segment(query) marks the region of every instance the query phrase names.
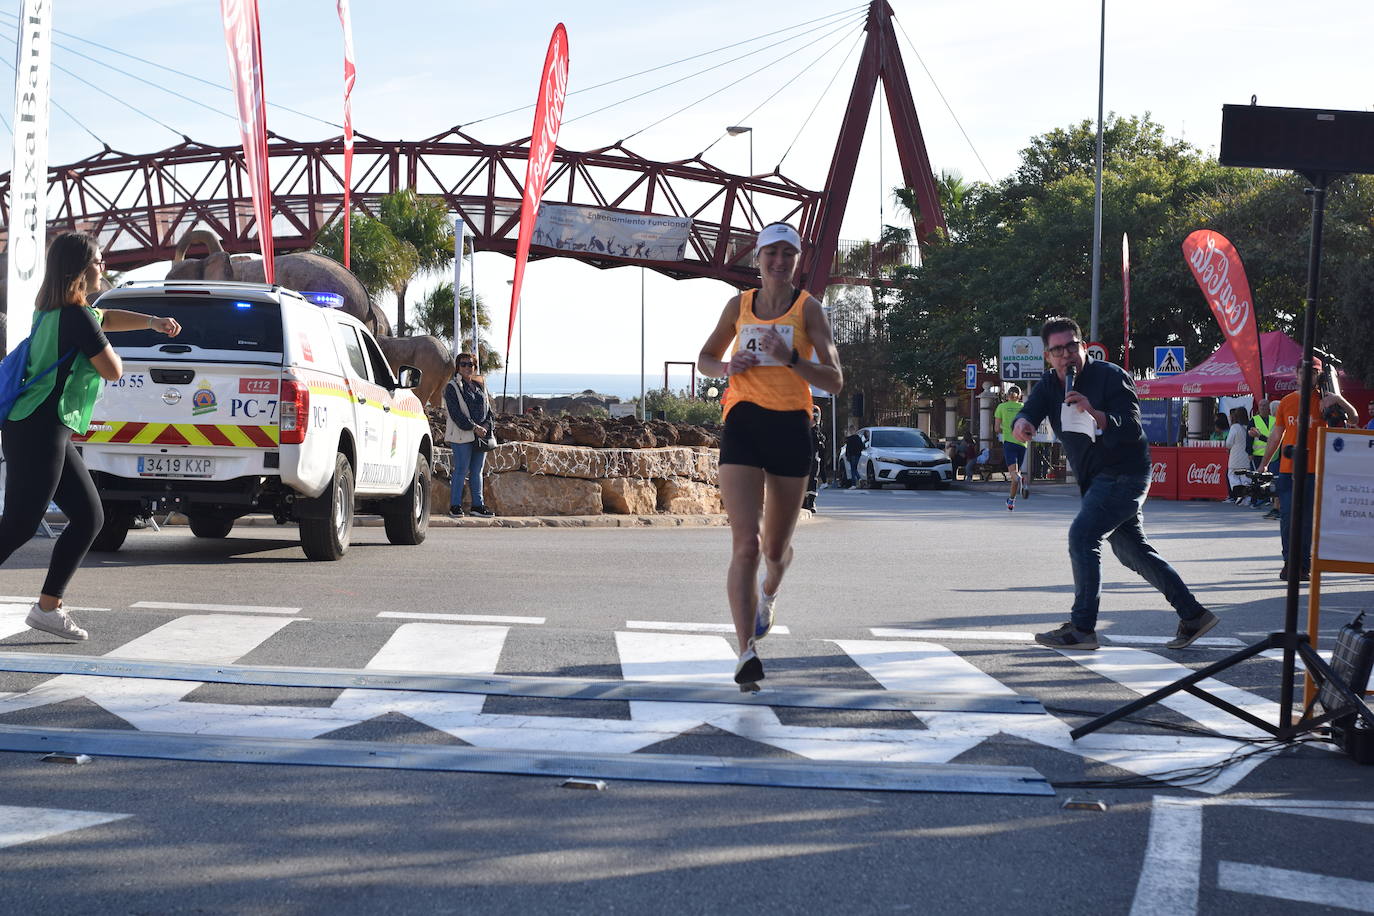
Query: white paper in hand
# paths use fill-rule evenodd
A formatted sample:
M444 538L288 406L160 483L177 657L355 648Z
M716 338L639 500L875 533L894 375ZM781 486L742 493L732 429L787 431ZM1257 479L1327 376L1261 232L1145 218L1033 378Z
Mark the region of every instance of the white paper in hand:
M1062 404L1061 409L1061 427L1063 433L1077 432L1095 439L1097 433L1097 428L1092 415L1068 404Z
M738 349L754 353L758 358L758 366L779 366L786 365L786 360L777 360L763 348L762 339L770 329L776 330L781 336L789 351L793 348L794 326L787 324L745 324L738 329Z

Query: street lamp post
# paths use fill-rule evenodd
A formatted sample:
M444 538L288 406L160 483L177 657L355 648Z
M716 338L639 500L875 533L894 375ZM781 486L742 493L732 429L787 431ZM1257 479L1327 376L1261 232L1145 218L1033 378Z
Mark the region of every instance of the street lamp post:
M730 136L738 136L742 134L748 134L749 138L749 174L751 178L754 174L753 135L752 127L736 125L737 126L729 126L725 129ZM749 195L750 208L752 211L752 196Z
M517 361L519 366L517 375L518 385L517 415L523 415L523 319L524 315L523 302L523 295L517 304ZM515 280L507 280L508 285L513 286ZM507 365L506 372L508 377L509 368Z

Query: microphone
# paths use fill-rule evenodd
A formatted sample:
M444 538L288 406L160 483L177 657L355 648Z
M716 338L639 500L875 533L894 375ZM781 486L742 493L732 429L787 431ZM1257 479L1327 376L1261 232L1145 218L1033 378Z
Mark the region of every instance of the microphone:
M1065 383L1065 393L1066 399L1068 393L1074 389L1075 379L1075 371L1073 367L1069 367L1066 372Z

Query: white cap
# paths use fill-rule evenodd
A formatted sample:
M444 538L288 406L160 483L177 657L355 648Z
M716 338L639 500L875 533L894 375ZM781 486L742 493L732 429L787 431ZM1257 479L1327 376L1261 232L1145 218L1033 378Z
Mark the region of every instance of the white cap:
M800 252L801 244L800 237L796 229L785 223L775 223L767 226L761 230L755 242L754 253L757 254L763 247L780 242L784 242Z

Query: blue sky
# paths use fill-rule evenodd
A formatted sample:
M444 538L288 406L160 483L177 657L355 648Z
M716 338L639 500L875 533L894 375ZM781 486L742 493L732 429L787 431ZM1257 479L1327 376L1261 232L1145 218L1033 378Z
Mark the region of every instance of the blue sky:
M571 50L570 89L582 88L844 10L843 1L748 5L707 0L677 5L613 2L597 4L352 0L358 79L354 95L355 129L380 138L419 138L533 101L545 47L555 22L567 24ZM1255 93L1262 104L1367 109L1374 103L1368 36L1374 33L1374 5L1364 0L1327 0L1304 10L1281 0L1194 2L1110 0L1107 27L1107 108L1126 114L1151 113L1170 133L1214 151L1223 103L1245 102ZM1096 114L1098 17L1096 0L1049 0L1035 4L1005 0L892 0L897 18L973 142L976 156L905 39L900 42L933 164L973 179L1003 178L1031 136ZM859 33L827 27L803 39L578 121L578 116L763 43L569 98L561 146L581 149L614 142L779 56L782 62L634 138L628 146L649 158L679 159L697 152L736 122L753 126L755 170L762 171L781 157ZM175 129L171 132L65 73L54 74L54 95L85 127L55 111L49 161L72 162L99 149L87 129L118 150L149 153L178 141L180 132L213 145L238 141L229 94L77 43L78 48L212 106L217 114L55 48L55 62ZM639 368L639 269L599 271L570 262L545 260L529 266L525 290L525 362L529 372L638 372ZM227 68L217 1L213 0L54 0L57 28L225 85ZM268 100L340 122L341 47L333 0L261 0ZM691 360L732 290L714 281L675 282L651 273L646 281L649 376L661 373L663 360ZM878 231L880 203L889 222L896 220L885 191L901 181L888 126L880 173L876 121L873 116L842 235L871 238ZM784 164L784 174L812 188L823 184L858 52L844 67ZM485 254L477 260L477 288L502 324L512 260ZM482 140L503 141L527 135L531 115L524 111L465 128ZM335 131L323 123L272 109L268 126L287 137L316 140ZM721 139L706 158L731 171L747 170L748 139ZM17 0L0 0L0 33L12 36ZM794 76L834 44L838 46L800 76ZM0 54L12 59L13 45L5 39Z

